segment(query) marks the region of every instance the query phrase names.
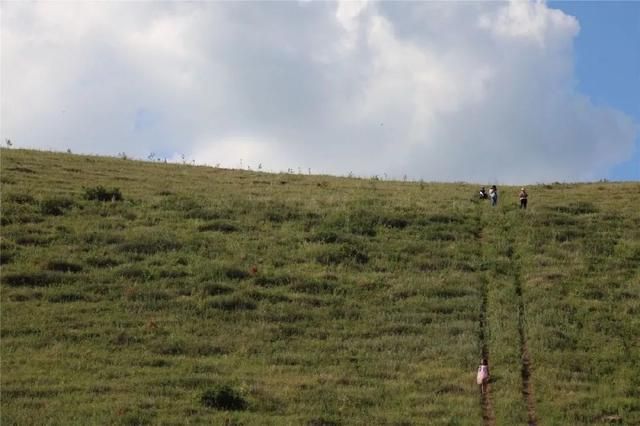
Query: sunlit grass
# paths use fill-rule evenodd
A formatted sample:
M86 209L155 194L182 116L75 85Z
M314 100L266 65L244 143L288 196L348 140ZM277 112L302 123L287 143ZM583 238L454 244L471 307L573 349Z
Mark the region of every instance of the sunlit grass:
M5 149L1 151L2 196L1 285L2 424L297 424L480 424L483 417L474 375L484 344L490 356L492 407L497 424L524 424L528 412L521 391L520 327L525 335L532 362L531 380L540 424L587 424L613 422L640 423L639 343L640 327L640 185L610 183L531 186L529 211L517 210L518 188L501 187L501 204L495 209L474 200L476 186L464 184L432 184L252 172ZM244 401L229 411L214 401L222 388ZM123 199L88 199L87 194L113 192L117 188ZM480 319L485 295L486 334L481 342ZM522 325L517 314L520 302L524 308Z

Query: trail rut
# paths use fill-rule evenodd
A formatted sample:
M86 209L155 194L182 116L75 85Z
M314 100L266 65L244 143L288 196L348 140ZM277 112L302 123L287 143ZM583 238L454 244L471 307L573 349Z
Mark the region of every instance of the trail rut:
M528 348L525 330L525 313L522 292L521 280L519 270L516 270L514 279L515 283L516 294L518 298L518 329L520 341L521 368L522 386L522 395L527 408L527 422L529 426L537 426L537 419L535 407L535 400L531 378L532 371L531 364L531 360Z

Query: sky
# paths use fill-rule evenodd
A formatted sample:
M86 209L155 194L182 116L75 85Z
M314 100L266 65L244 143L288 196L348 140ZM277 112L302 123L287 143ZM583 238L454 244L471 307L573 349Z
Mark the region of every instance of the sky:
M161 158L170 161L279 172L290 170L335 175L512 184L609 180L640 180L640 2L460 2L424 2L306 1L242 2L0 2L1 37L0 90L0 135L18 147L107 155L123 153L132 158Z

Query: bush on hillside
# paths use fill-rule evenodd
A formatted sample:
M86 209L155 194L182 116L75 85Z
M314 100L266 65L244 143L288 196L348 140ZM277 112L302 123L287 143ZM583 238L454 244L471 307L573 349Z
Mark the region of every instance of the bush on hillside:
M34 197L27 193L11 193L6 196L7 201L12 202L18 204L31 204L35 203L35 201Z
M246 409L248 405L245 399L236 391L228 385L224 385L205 391L201 397L201 403L206 407L222 410L237 411L241 411Z
M599 210L593 203L589 202L581 201L576 202L572 202L567 205L562 205L554 207L558 212L571 214L576 215L597 213Z
M40 204L40 210L42 214L56 216L63 215L65 211L70 208L75 204L73 200L63 197L55 197L42 200Z
M44 271L28 272L19 272L4 274L3 277L3 284L10 287L45 287L71 280L66 275L59 272L49 271Z
M231 223L223 221L217 221L215 222L207 223L199 226L198 229L201 232L212 231L216 231L224 233L230 233L239 231L239 228L235 225Z
M51 260L46 263L45 268L51 271L68 272L72 272L74 273L82 271L82 266L76 263L64 260L59 260Z
M99 185L94 188L85 188L84 198L88 200L107 201L122 201L123 197L121 191L117 188L108 189L100 185Z

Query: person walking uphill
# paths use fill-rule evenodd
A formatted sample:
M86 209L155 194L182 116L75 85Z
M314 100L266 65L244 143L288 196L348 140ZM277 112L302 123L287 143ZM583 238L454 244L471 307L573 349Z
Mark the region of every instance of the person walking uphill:
M527 203L528 195L524 187L522 187L519 195L520 203L520 209L526 209L527 207Z
M477 383L480 387L481 392L483 395L486 391L487 385L489 381L489 375L488 364L487 359L482 359L480 366L478 367L477 376Z
M496 206L497 205L498 197L497 187L494 185L492 185L489 191L489 196L491 201L491 205L494 206Z

